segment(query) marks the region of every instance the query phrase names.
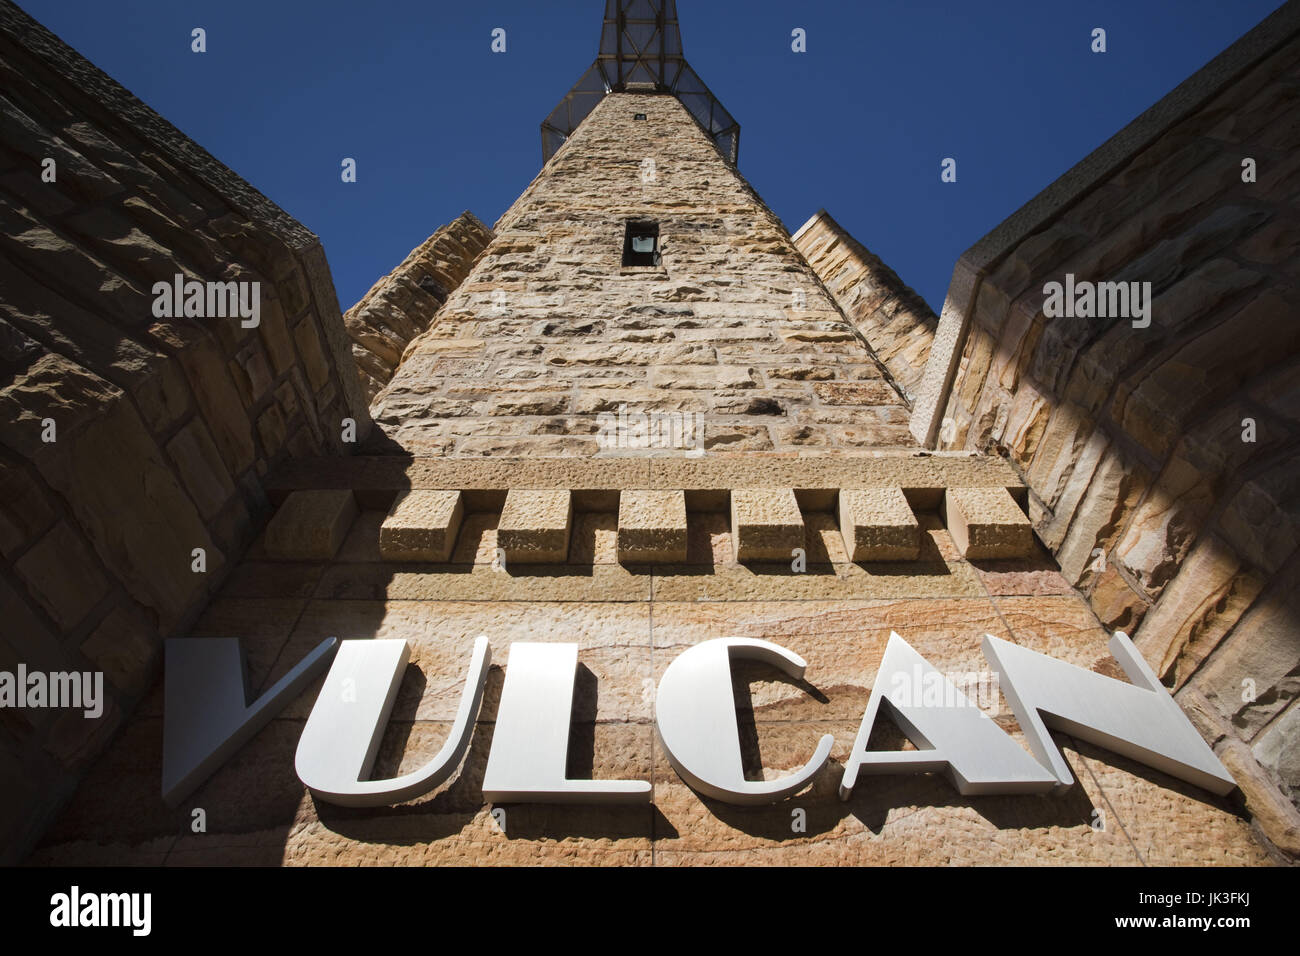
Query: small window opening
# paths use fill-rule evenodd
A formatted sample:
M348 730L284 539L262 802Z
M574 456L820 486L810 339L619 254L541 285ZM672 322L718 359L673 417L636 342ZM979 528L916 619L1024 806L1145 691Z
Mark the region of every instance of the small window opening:
M628 221L626 228L622 262L623 266L657 266L661 264L661 258L659 250L659 231L657 223Z
M643 113L635 113L634 116L634 120L639 121L645 121L647 118L647 114Z

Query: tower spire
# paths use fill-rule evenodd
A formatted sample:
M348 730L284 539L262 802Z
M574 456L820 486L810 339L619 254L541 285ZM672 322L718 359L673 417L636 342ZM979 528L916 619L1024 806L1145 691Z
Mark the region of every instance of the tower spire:
M734 165L738 158L740 126L710 91L683 57L675 0L606 0L598 57L541 125L544 161L549 159L603 98L609 92L637 92L671 94L676 96L710 137L726 160Z

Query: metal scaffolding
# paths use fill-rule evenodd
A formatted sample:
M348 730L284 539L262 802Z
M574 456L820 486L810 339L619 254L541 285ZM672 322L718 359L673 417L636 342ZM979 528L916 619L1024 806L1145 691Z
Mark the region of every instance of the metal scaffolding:
M683 57L675 0L607 0L597 58L541 125L544 161L550 158L607 93L615 92L644 91L672 94L678 98L713 141L725 159L734 166L738 160L740 126L715 97Z

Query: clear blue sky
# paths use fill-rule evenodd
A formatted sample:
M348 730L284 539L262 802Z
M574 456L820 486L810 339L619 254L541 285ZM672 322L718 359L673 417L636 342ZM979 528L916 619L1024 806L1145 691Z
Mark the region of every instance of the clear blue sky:
M956 257L1013 211L1281 4L1276 0L1019 0L926 2L922 0L747 0L677 0L686 58L742 126L739 169L792 231L823 206L939 311ZM541 167L539 124L595 57L604 0L17 0L20 6L322 237L344 310L439 226L468 208L491 226ZM940 161L950 155L958 160L958 182L940 183ZM1107 29L1108 53L1089 52L1092 28ZM357 159L358 183L340 182L341 158ZM789 35L796 26L807 31L807 53L792 53ZM190 52L190 30L206 28L208 52ZM491 53L491 30L507 29L507 53Z

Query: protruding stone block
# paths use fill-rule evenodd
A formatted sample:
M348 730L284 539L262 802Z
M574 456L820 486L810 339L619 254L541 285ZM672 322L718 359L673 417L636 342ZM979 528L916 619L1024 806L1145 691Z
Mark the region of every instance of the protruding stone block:
M912 561L919 557L921 539L919 524L901 488L893 485L865 489L842 489L839 494L839 520L846 551L851 561Z
M805 547L805 529L798 503L792 489L761 488L757 489L734 489L731 493L731 526L734 549L737 561L791 561L794 549Z
M291 559L330 559L336 554L357 514L357 506L352 490L298 490L289 494L268 524L264 536L264 549L270 556Z
M952 539L964 557L974 560L1023 557L1032 554L1033 538L1030 522L1004 487L958 487L946 489L944 500L945 522Z
M457 490L412 490L398 496L380 528L379 541L380 554L385 560L443 562L449 560L463 516L462 493Z
M684 491L627 490L620 493L617 539L617 558L622 563L684 563L687 555L687 531L685 497Z
M572 524L572 499L570 490L524 490L512 489L508 492L497 531L497 546L504 550L507 563L559 563L566 561Z

